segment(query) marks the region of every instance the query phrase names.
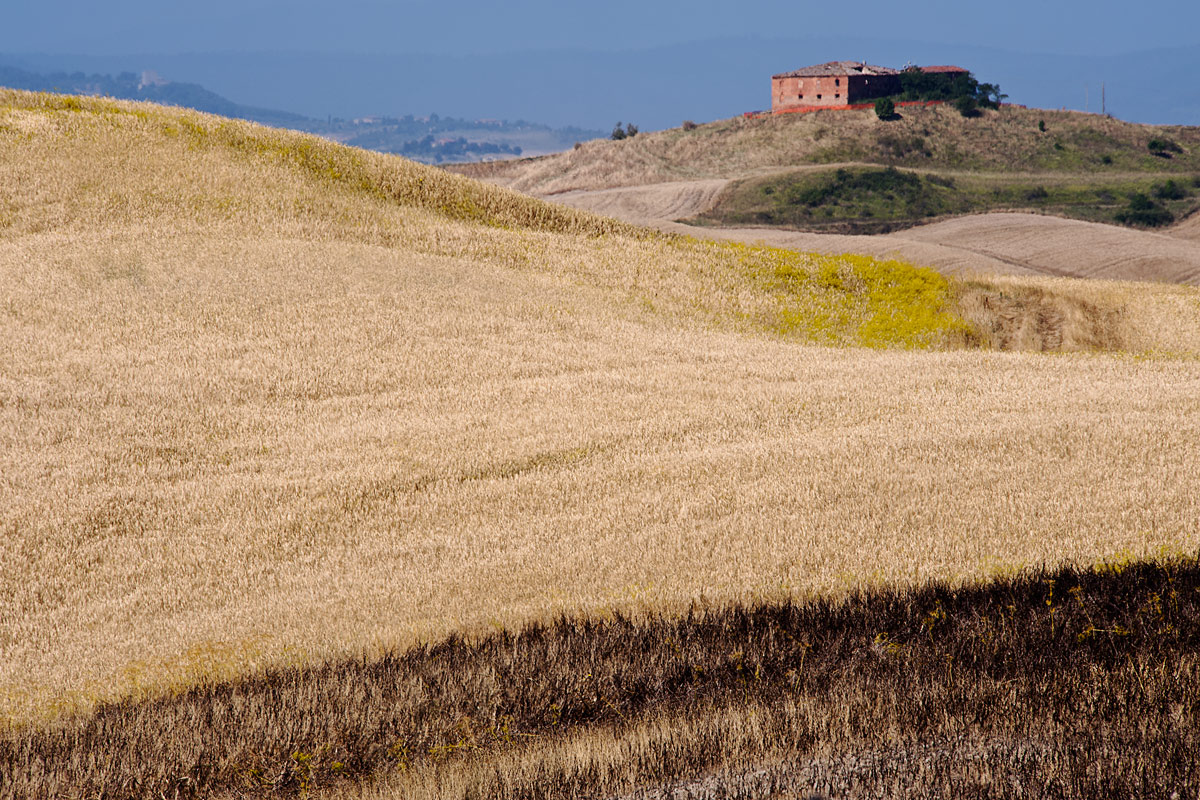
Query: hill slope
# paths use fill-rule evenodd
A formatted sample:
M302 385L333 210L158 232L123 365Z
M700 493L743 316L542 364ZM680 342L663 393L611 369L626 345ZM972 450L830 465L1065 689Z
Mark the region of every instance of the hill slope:
M1200 240L1200 214L1193 214L1193 215L1181 221L1175 226L1168 231L1169 234L1180 238L1192 240Z
M470 638L567 613L586 619L791 596L839 597L856 588L961 581L1027 565L1082 564L1200 548L1197 294L1183 287L1009 279L981 286L951 283L930 272L860 257L829 258L665 236L392 158L251 124L131 103L3 91L0 97L0 603L0 709L6 728L0 752L37 791L3 783L0 793L63 795L26 753L26 725L48 723L73 748L77 729L100 730L95 742L126 742L108 724L141 718L155 746L133 760L156 787L188 793L220 773L226 791L307 790L310 768L354 791L365 764L408 766L401 730L369 726L364 762L321 762L370 701L370 686L336 667L451 635ZM209 716L185 689L234 698L244 675L260 675L270 696L291 665L317 669L313 707L288 703L264 713L277 737L251 761L210 762L196 719L241 732L261 706L234 702ZM471 764L486 753L463 744L481 725L519 742L500 707L480 705L499 673L485 668L459 677L472 706L411 757L433 767ZM1084 350L1120 342L1144 357L1112 353L1035 354L956 349L989 332L963 330L971 299L982 320L1021 320L1022 335ZM113 780L103 748L70 763L101 783ZM551 692L524 700L550 730L564 704ZM403 675L418 716L442 707L426 684ZM571 669L572 697L591 691L587 670ZM619 748L648 755L636 733L619 733ZM635 773L658 759L624 756ZM137 795L141 784L123 782L111 794ZM734 671L731 652L712 655Z
M706 238L779 244L826 252L892 254L950 272L1007 273L1195 283L1200 250L1177 239L1189 239L1197 216L1158 231L1059 220L1050 213L1113 223L1140 192L1156 207L1184 216L1196 206L1200 129L1134 125L1092 115L1008 107L979 119L965 119L948 108L910 109L899 123L882 123L871 112L837 112L725 121L688 131L674 130L618 142L589 143L577 151L548 158L461 168L486 180L660 229L684 232L675 220L703 221L689 232ZM863 166L868 163L904 166L882 190L825 196L859 173L889 174ZM1152 155L1148 144L1155 139L1177 143L1180 152ZM890 230L909 228L878 236L845 235L850 230ZM1046 217L1011 216L1023 207ZM1014 232L1036 230L1035 241ZM952 224L950 214L969 214ZM779 197L800 197L790 206ZM970 214L994 208L1001 213Z
M618 141L591 141L570 152L534 159L455 167L459 171L535 195L710 178L737 178L796 166L858 162L947 171L1061 174L1092 170L1114 174L1131 173L1160 175L1200 173L1200 128L1141 125L1082 113L1006 107L978 118L964 118L952 108L907 108L899 122L882 122L871 112L826 112L721 120L687 131L677 128ZM1168 159L1152 155L1147 145L1154 139L1168 138L1184 150Z

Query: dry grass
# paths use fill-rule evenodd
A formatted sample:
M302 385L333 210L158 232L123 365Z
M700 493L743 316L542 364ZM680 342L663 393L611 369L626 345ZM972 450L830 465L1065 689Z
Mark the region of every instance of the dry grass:
M578 149L546 157L480 165L456 165L452 170L538 195L678 181L745 177L799 165L859 162L892 164L949 171L1024 173L1053 181L1056 174L1155 174L1200 172L1200 128L1140 125L1083 113L1009 107L968 120L949 106L905 109L901 121L883 124L872 111L793 114L753 119L735 118L699 126L694 130L672 129L620 141L592 141ZM1167 137L1181 144L1186 151L1169 160L1151 156L1147 146L1150 139ZM1048 132L1038 131L1038 120L1045 120Z
M279 665L312 663L571 612L677 611L699 598L712 602L823 593L936 578L961 580L1017 565L1071 563L1200 547L1200 365L1181 321L1195 318L1196 295L1131 287L1125 319L1143 319L1146 303L1167 297L1140 345L1153 357L815 348L810 339L850 344L908 327L900 345L947 342L956 328L938 307L941 287L926 274L897 265L902 281L873 283L877 262L825 259L667 238L401 162L286 133L145 105L0 92L0 608L0 712L8 723L43 722L107 699L148 696ZM930 302L876 291L931 286Z
M699 795L758 797L819 790L870 796L1003 797L1022 784L1061 797L1191 795L1200 785L1200 687L1196 649L1200 641L1200 563L1188 560L1154 565L1114 565L1100 571L1033 574L962 589L933 586L856 594L845 601L694 610L682 618L562 620L466 642L458 638L382 658L270 671L256 678L196 689L167 700L115 705L55 730L0 740L0 798L37 798L178 796L307 794L324 787L332 797L479 798L593 798L690 781Z
M1065 798L1190 796L1200 790L1196 693L1200 676L1193 623L1198 595L1190 579L1163 579L1176 568L1139 567L1128 571L1030 576L955 593L940 587L855 597L841 607L767 608L693 616L662 629L649 645L637 625L624 636L631 643L585 659L611 705L596 709L602 722L573 731L550 730L510 742L480 741L455 760L430 759L416 769L395 771L361 788L334 785L326 798L622 797L628 800L719 798L876 797L986 798L1031 796ZM631 649L653 669L608 672ZM661 688L652 701L642 692L650 685ZM602 644L608 630L587 637ZM633 712L644 701L650 712Z

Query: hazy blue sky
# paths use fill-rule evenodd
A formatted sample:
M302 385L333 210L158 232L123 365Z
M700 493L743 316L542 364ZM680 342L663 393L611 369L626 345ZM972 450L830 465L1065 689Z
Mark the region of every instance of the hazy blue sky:
M228 50L251 51L275 50L370 53L436 53L460 55L565 48L608 50L646 47L719 37L758 35L773 37L849 36L988 45L1009 50L1069 54L1105 55L1168 46L1200 45L1200 3L1195 0L1157 0L1153 3L1085 0L1014 0L986 4L972 0L855 0L845 3L762 0L592 0L583 3L566 0L406 0L401 2L378 0L200 0L186 4L161 0L0 0L0 52L116 54Z

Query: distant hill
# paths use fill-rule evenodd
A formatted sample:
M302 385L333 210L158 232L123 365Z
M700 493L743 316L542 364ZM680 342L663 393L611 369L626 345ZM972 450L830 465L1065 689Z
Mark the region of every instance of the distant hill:
M605 132L574 127L556 128L523 120L470 120L433 114L427 117L371 117L348 120L332 118L324 122L315 120L304 129L352 146L393 154L430 164L473 162L524 156L537 156L556 153L573 147L576 143L602 137Z
M1193 243L1200 215L1200 127L1138 125L1094 114L1008 107L968 119L949 106L901 109L900 119L883 122L871 111L835 111L733 119L645 134L621 141L590 142L577 150L543 158L450 168L471 176L625 220L690 234L832 252L893 254L950 271L996 271L1200 283L1200 251ZM944 224L971 215L972 225Z
M465 174L492 179L529 193L544 194L640 185L674 180L739 179L753 173L854 162L930 170L1007 173L1188 175L1200 172L1200 127L1139 125L1097 115L1009 106L968 119L947 105L927 108L902 108L898 120L883 122L871 111L830 111L749 118L740 116L688 128L678 127L619 141L592 142L578 151L506 164L463 168ZM1170 143L1168 151L1157 155L1150 146L1155 139Z
M313 121L301 114L238 104L195 83L167 81L149 70L140 74L124 72L115 75L95 73L86 75L83 71L42 74L0 64L0 86L31 91L47 91L68 94L97 95L123 99L140 100L189 108L200 111L253 121L277 127L305 128Z
M0 86L23 90L99 96L153 102L314 133L349 145L403 156L426 164L449 163L552 153L572 147L575 142L601 137L602 131L569 127L557 129L528 121L471 120L433 115L418 118L410 115L399 118L374 116L346 119L329 116L324 120L286 111L239 104L196 83L169 81L152 71L111 74L57 71L45 74L0 63Z
M115 72L152 65L162 73L197 82L245 103L289 108L323 120L329 115L351 118L389 108L471 117L524 118L558 126L573 125L608 130L619 118L649 131L676 126L686 119L703 122L770 107L769 75L812 64L847 58L894 66L906 64L958 64L1000 87L1016 102L1045 108L1101 111L1103 83L1105 110L1121 119L1156 124L1200 124L1200 83L1167 77L1193 75L1200 69L1200 47L1086 56L1022 52L964 44L950 44L823 32L820 36L765 38L739 37L622 51L547 49L459 56L419 53L394 54L329 52L145 53L122 56L98 56L21 54L19 66L37 70L68 69Z

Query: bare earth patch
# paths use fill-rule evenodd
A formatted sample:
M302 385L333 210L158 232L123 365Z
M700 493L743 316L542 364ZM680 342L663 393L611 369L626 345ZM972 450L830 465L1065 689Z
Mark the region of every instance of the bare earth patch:
M1027 213L993 213L968 216L879 236L812 233L771 228L717 228L689 226L678 221L709 210L726 181L713 179L588 191L573 191L546 197L555 202L676 233L718 240L735 241L833 254L853 252L920 263L950 274L969 273L1053 276L1167 282L1194 285L1200 282L1200 248L1193 239L1200 238L1200 219L1190 219L1172 231L1173 235Z
M631 187L621 187L598 190L577 190L560 193L546 198L558 203L640 224L653 224L696 216L710 209L728 180L719 179L673 182Z
M1200 241L1200 214L1194 214L1170 229L1169 233L1174 236L1195 241Z

